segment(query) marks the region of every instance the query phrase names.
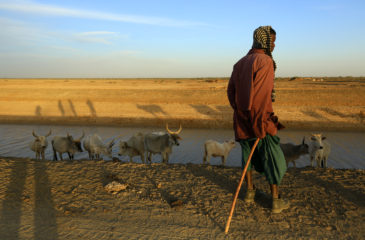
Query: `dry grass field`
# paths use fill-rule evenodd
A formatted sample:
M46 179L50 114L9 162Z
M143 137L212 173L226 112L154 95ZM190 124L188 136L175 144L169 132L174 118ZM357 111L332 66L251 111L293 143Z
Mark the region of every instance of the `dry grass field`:
M196 79L0 79L0 123L19 123L84 124L130 126L162 126L167 122L173 124L182 123L184 127L211 128L232 128L232 111L227 100L226 91L228 78L198 78ZM342 130L365 130L365 78L342 77L344 78L280 78L276 79L277 100L274 104L274 110L287 128L322 130L331 129Z

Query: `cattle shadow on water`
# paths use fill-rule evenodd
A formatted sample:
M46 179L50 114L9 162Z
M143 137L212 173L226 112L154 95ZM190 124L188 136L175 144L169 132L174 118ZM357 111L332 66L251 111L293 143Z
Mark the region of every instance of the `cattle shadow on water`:
M162 114L168 116L169 114L163 110L160 106L155 104L143 105L137 104L136 107L147 112L155 116L159 116L157 115Z
M89 98L86 102L86 103L88 106L90 110L91 117L97 117L96 111L94 106L92 102L91 100L90 102Z
M35 115L39 117L43 115L41 113L42 109L39 105L38 105L37 104L35 111Z
M74 117L77 117L77 115L73 102L69 99L68 98L68 102L72 113Z
M229 116L231 116L231 110L230 106L221 105L217 106L215 106L215 108L210 107L210 106L198 104L190 104L191 107L195 109L198 113L208 116L219 116L223 118L228 115Z
M228 113L232 113L232 109L231 106L227 105L220 105L216 106L216 108L219 112L223 114Z
M62 116L65 116L65 109L64 108L61 100L58 100L58 108Z
M365 114L361 111L357 114L356 113L352 114L345 114L330 108L324 107L325 108L321 108L321 110L331 115L336 116L343 118L351 118L356 119L360 122L363 122L365 118Z
M61 115L61 117L66 117L66 115L69 115L75 118L78 118L78 115L74 104L72 100L68 99L67 102L69 107L69 111L67 111L66 112L67 106L65 110L64 102L63 104L61 100L58 100L57 106L58 104L58 109ZM94 117L93 118L97 117L96 111L92 102L88 99L86 102L86 104L89 108L90 112L90 117ZM37 105L35 109L35 116L40 117L42 117L42 107L38 105ZM69 113L70 111L70 115Z
M200 105L202 104L197 105L195 104L191 104L189 105L197 111L197 112L207 116L220 114L221 112L218 111L206 105Z
M329 120L329 119L318 113L314 111L309 111L310 110L306 111L302 111L302 113L308 116L312 117L316 119L320 119Z

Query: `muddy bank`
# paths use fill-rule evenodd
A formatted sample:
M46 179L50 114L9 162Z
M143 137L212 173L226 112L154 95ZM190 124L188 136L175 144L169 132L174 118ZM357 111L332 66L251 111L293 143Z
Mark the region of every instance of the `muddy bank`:
M140 117L136 118L124 117L126 118L110 118L106 117L102 118L84 117L80 117L76 118L72 117L40 117L18 116L17 117L11 116L0 116L0 124L18 124L41 125L57 125L80 126L98 126L131 127L164 127L167 123L171 126L179 126L180 123L185 128L216 129L232 129L232 120L200 119L195 119L157 118ZM365 131L365 125L363 122L345 121L339 122L317 121L301 120L293 121L283 120L281 121L288 130L328 131Z
M0 189L0 239L198 239L325 239L362 239L364 235L363 221L365 212L365 170L357 170L298 168L289 168L281 184L281 195L291 200L292 207L280 214L272 214L270 210L271 203L268 186L262 176L254 173L254 182L259 190L253 205L243 203L244 188L238 200L228 236L223 233L234 192L241 174L241 168L200 165L163 164L157 163L149 165L123 162L78 160L74 161L36 161L28 159L0 158L0 179L2 183ZM126 189L112 194L104 189L105 185L113 181L126 185Z

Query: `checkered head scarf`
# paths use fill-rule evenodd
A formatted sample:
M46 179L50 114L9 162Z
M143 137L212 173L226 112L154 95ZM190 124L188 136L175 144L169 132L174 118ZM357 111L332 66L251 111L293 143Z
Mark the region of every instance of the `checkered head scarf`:
M273 58L271 52L271 44L272 40L270 32L275 32L273 28L270 26L261 26L255 30L253 36L253 43L252 48L260 49L264 49L266 55L268 55L273 60L274 72L276 69L276 63ZM273 89L271 94L272 102L275 102L276 94L275 89Z
M270 26L261 26L255 30L253 36L253 43L252 48L260 49L264 49L266 55L270 56L273 60L270 47L271 49L271 43L272 41L270 32L273 30L275 30ZM274 68L275 71L276 69L276 64L274 60L273 59Z

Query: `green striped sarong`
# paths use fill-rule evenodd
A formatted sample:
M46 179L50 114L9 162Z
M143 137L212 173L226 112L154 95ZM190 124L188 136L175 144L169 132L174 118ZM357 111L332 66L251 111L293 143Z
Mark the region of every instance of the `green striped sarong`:
M251 164L253 165L255 170L260 173L266 176L267 181L271 184L275 184L279 185L287 169L285 158L283 153L280 147L280 138L276 136L267 135L262 139L261 138L255 150L248 168L248 171L251 170ZM241 146L242 152L242 170L246 163L256 138L252 138L250 139L240 140L239 142Z

